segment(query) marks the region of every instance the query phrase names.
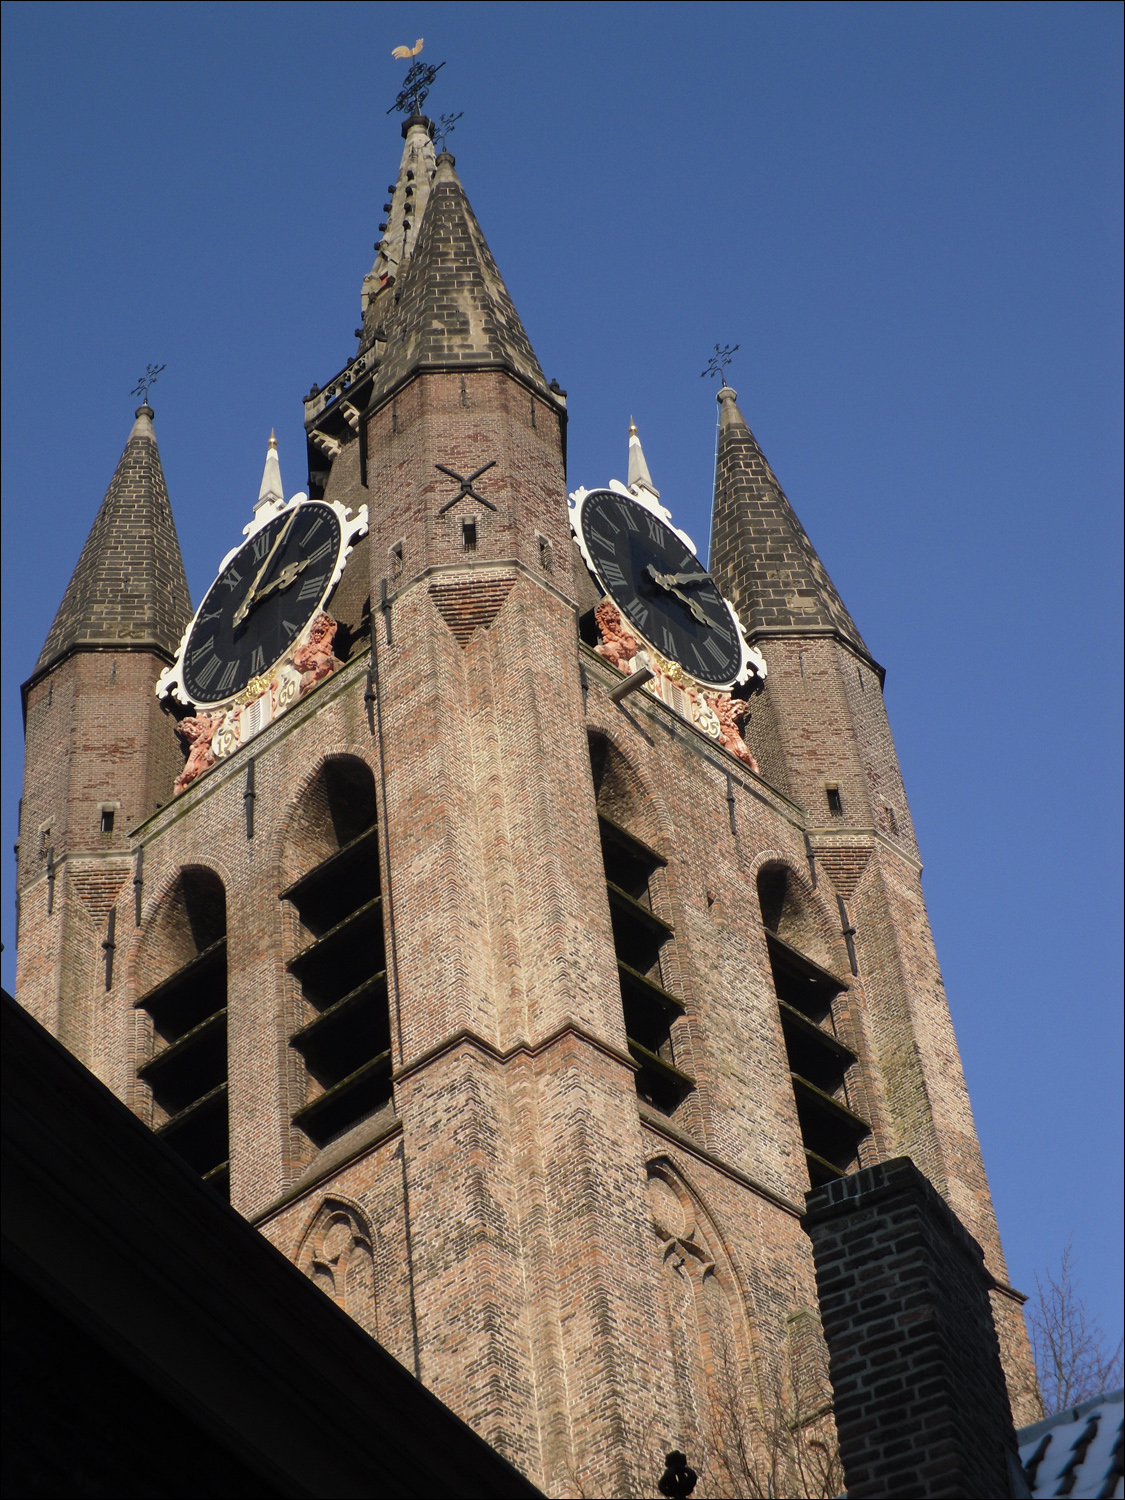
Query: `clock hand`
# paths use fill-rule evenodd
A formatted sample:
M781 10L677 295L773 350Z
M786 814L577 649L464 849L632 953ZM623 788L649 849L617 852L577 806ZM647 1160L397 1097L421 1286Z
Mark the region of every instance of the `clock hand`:
M258 585L268 570L274 557L284 542L296 519L297 509L295 507L271 548L238 609L233 616L232 625L237 626L245 619L254 601Z
M688 606L694 618L709 627L714 628L715 622L703 611L698 602L684 593L677 587L670 587L669 592Z
M681 573L669 575L665 575L668 583L688 586L708 583L709 577L705 572L696 572L694 573Z
M282 591L289 587L300 573L309 565L309 559L305 558L298 562L290 563L283 568L279 574L252 597L248 602L248 610L275 591Z

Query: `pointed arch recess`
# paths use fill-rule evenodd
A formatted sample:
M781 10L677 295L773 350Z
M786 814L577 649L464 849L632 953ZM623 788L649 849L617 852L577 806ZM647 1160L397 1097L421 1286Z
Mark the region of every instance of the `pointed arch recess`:
M359 1206L341 1196L334 1195L325 1198L314 1210L299 1243L295 1259L299 1269L355 1321L374 1337L378 1337L376 1278L376 1239L367 1216Z
M741 1279L725 1247L723 1233L696 1189L669 1157L662 1155L648 1161L647 1172L652 1231L657 1242L663 1299L681 1430L673 1435L686 1453L698 1453L709 1474L713 1493L745 1494L745 1481L757 1468L756 1439L761 1427L757 1341L741 1290Z

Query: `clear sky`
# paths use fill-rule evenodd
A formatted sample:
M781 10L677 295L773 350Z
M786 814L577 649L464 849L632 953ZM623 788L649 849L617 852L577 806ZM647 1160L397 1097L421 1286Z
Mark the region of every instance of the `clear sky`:
M133 420L132 386L149 361L168 365L152 397L164 465L195 602L251 513L270 427L277 427L286 491L305 488L300 397L354 353L360 288L401 148L397 119L386 114L404 72L390 48L425 36L427 59L445 60L428 111L463 113L449 148L546 373L569 390L571 484L624 477L628 416L636 416L655 482L681 525L705 544L714 452L714 388L699 375L715 342L741 345L730 374L742 407L874 654L888 668L887 699L926 867L927 897L1014 1283L1026 1290L1072 1234L1085 1289L1115 1341L1121 1325L1120 103L1121 7L1097 3L723 4L9 3L4 6L4 537L3 844L15 842L22 750L18 684L29 675ZM4 984L14 984L13 861L3 859Z

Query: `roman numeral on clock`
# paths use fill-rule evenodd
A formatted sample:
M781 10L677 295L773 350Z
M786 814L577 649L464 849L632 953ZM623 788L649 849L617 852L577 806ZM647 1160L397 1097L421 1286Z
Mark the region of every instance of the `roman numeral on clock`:
M270 536L265 532L261 532L254 540L252 544L252 554L255 562L260 561L267 551L270 544Z
M213 650L215 639L214 634L212 636L200 642L190 654L189 661L193 664L200 659Z
M204 689L208 689L212 680L222 664L221 660L217 655L213 655L203 668L194 676L198 686Z
M250 664L251 672L256 675L261 673L264 669L266 664L265 661L264 650L262 646L257 646L253 652L250 659Z
M225 671L217 683L215 688L216 692L223 694L230 690L237 674L237 662L230 662Z
M241 582L243 576L233 566L229 568L224 576L223 581L228 591L233 591Z
M333 549L332 540L327 540L320 547L310 554L307 560L310 564L314 563L327 556Z
M712 638L708 637L704 642L704 649L711 658L719 665L725 665L728 660L728 653L723 650L721 646Z
M297 596L299 601L318 598L323 587L324 581L323 577L315 577L304 580Z
M626 587L626 578L621 568L614 562L603 560L601 564L602 571L605 577L610 583L622 588Z

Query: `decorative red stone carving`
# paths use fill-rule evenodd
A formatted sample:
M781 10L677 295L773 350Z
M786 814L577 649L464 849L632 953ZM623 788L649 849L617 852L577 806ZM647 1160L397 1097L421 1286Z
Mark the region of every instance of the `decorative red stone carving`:
M180 793L213 765L216 758L211 747L211 741L218 726L222 719L222 715L203 714L180 721L175 727L176 733L189 748L189 754L183 770L174 783L174 792Z
M328 615L322 612L312 622L308 641L293 652L291 659L293 667L302 674L300 690L302 694L328 676L342 664L333 654L333 643L338 624Z
M637 638L628 631L616 606L608 600L603 600L595 609L595 618L603 642L594 649L622 672L630 671L630 665L640 646Z
M734 756L743 762L755 773L759 773L759 765L742 738L741 727L749 718L751 713L750 704L744 700L736 700L725 694L707 695L707 699L720 723L719 743Z

